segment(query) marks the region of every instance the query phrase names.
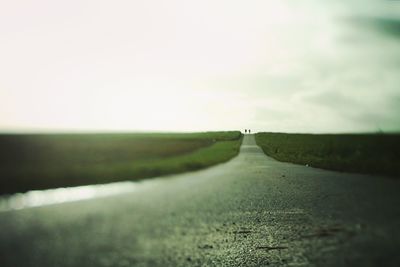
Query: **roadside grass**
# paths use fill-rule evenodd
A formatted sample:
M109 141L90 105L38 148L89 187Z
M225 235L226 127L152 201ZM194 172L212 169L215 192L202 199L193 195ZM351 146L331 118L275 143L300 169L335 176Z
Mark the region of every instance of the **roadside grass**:
M233 132L213 132L178 134L173 133L141 134L62 134L0 135L0 194L7 194L32 190L113 182L127 180L135 180L157 176L196 170L227 161L238 154L242 138L241 132L231 131Z
M296 134L274 133L258 133L255 137L257 143L263 150L268 155L280 161L290 162L295 163L339 171L352 172L370 174L377 174L391 176L400 177L400 134Z

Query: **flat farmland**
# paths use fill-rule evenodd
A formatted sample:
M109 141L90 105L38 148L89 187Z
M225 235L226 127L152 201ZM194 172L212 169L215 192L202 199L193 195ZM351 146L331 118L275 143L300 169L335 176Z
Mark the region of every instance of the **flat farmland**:
M241 132L207 132L199 133L175 134L171 133L149 134L60 134L0 135L0 193L5 194L31 190L114 182L125 180L136 180L150 177L195 170L226 161L238 154L241 141Z
M400 177L400 134L298 134L276 133L256 133L255 138L257 143L267 155L272 157L280 161L289 162L315 167L340 171L370 174L375 174Z

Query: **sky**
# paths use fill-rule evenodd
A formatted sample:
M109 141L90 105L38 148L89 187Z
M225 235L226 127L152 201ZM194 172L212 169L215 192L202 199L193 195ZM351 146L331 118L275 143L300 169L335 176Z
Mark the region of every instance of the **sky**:
M65 1L43 0L0 1L0 132L161 131L199 131L251 129L255 131L325 133L348 132L387 132L400 131L400 1L391 0L302 0L201 0L125 0L73 0Z

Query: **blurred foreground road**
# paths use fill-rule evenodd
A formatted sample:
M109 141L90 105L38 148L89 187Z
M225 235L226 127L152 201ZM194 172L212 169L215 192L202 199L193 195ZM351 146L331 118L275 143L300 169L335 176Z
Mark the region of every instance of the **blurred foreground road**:
M239 156L229 162L202 171L149 180L140 182L135 192L115 196L0 213L0 267L30 266L255 266L400 266L400 182L394 179L341 173L278 162L264 155L260 148L256 146L253 135L246 135Z

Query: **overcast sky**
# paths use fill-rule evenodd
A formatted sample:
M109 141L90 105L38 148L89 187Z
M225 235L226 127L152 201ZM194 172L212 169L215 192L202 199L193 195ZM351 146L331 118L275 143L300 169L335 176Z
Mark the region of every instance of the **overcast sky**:
M81 0L58 1L50 0L14 0L0 2L0 132L65 131L188 131L221 130L251 128L255 131L323 132L400 131L400 1L370 0L352 1L282 0L192 0L131 0L127 1Z

